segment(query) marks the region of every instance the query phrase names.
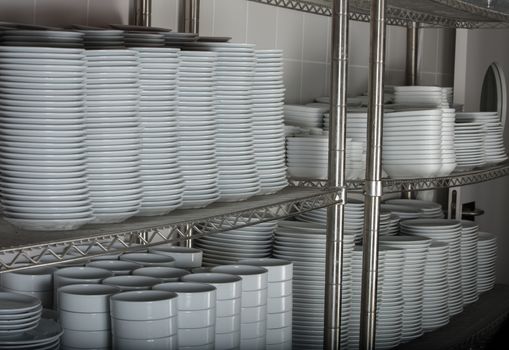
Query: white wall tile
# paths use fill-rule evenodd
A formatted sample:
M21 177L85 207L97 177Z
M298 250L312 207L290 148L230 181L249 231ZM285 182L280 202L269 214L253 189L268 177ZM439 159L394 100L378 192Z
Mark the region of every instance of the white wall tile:
M437 72L437 50L438 36L440 29L434 28L420 28L419 47L419 70L422 72Z
M270 6L253 2L247 2L247 31L246 42L256 44L256 49L272 49L276 47L277 16L277 12Z
M35 0L0 0L0 21L13 22L32 24L34 19L34 8Z
M349 66L348 87L348 96L357 96L366 92L367 88L368 76L368 67L356 66Z
M303 16L303 60L307 61L322 62L326 62L327 57L327 47L328 21L324 20L323 16L305 13Z
M228 36L232 37L232 42L246 42L246 19L247 1L243 0L240 1L236 0L215 0L214 19L214 35L219 36Z
M119 23L124 24L128 23L129 19L129 1L121 0L110 0L106 1L102 0L89 0L88 24L94 26L100 26Z
M152 0L152 25L158 27L169 28L174 31L178 31L178 0Z
M300 90L302 79L301 80L302 68L302 61L284 60L284 82L286 90L285 95L285 102L292 104L300 104Z
M405 70L386 70L385 75L385 79L386 85L405 85L406 81L406 74Z
M277 8L278 16L276 46L278 48L284 50L284 57L290 59L302 59L302 43L303 39L302 35L303 31L303 12L281 8Z
M199 29L200 35L205 36L214 36L214 18L215 0L200 1L200 18Z
M350 64L358 66L368 66L369 58L369 24L364 22L350 21L349 36L349 50Z
M445 29L440 31L438 36L437 65L436 69L438 73L445 74L454 74L455 43L455 29Z
M65 26L73 24L87 24L88 4L88 0L76 0L68 1L56 0L36 0L35 15L35 24L54 26Z
M324 96L330 94L325 89L323 82L327 71L325 63L318 63L304 62L302 65L302 72L301 95L301 103L305 104L313 101L317 97Z
M418 84L421 85L438 85L437 78L437 74L433 73L423 72L419 72L418 75Z
M386 67L390 70L404 70L406 66L406 45L407 33L406 28L401 27L397 26L387 26L388 37L386 47Z

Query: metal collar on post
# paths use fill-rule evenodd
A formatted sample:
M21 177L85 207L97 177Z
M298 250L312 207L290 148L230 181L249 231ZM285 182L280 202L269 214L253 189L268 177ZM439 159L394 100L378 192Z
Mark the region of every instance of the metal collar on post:
M149 27L151 26L152 12L152 0L131 0L131 7L130 24Z

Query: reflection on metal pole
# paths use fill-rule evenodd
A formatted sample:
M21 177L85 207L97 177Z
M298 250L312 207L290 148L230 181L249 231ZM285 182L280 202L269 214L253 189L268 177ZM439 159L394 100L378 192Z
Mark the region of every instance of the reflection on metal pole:
M368 90L369 98L367 136L366 174L365 187L365 204L363 246L363 259L361 309L360 349L367 350L374 349L375 345L378 263L378 241L380 204L382 193L382 168L381 164L382 156L383 112L385 41L385 12L386 4L385 0L372 0L371 5L370 46L370 58Z
M343 261L343 235L345 192L345 160L346 136L347 96L346 90L347 84L348 62L348 0L334 0L333 7L331 87L329 143L329 157L328 186L340 189L338 196L341 202L328 208L327 216L326 269L325 310L325 335L324 340L326 349L339 349L341 341L341 304Z
M418 80L418 56L419 34L419 23L413 22L407 27L407 41L406 68L406 84L411 86L418 85L417 78Z
M200 0L180 0L179 7L179 22L178 26L180 32L194 33L199 34L199 24L200 4Z
M131 3L132 14L131 15L130 23L139 26L144 26L151 27L152 7L152 0L132 0Z

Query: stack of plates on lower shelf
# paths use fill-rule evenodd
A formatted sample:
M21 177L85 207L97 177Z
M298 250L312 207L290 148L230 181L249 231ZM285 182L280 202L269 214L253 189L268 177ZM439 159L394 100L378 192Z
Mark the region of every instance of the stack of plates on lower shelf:
M444 214L441 205L437 203L431 201L412 199L390 199L385 201L386 204L400 205L415 209L420 209L421 213L420 217L425 218L443 218Z
M141 150L141 134L142 130L138 114L140 93L138 80L139 66L136 52L128 50L87 50L86 87L86 115L85 119L87 155L87 175L95 218L94 223L111 223L120 222L137 214L140 207L143 191L140 174Z
M457 170L469 170L479 166L482 166L485 162L484 145L486 137L485 133L485 129L482 123L465 122L455 123L455 129L454 146L456 153Z
M198 208L203 207L219 199L218 178L219 174L216 156L216 137L217 128L215 120L214 103L214 74L217 57L217 53L194 51L181 51L180 56L179 79L179 162L184 179L183 208Z
M241 259L258 258L263 258L271 256L272 246L272 233L277 222L267 222L215 234L208 235L195 240L195 246L203 251L203 262L205 266L212 266L231 263Z
M449 323L448 292L448 285L447 274L449 246L447 243L433 240L428 251L428 255L425 266L423 293L423 328L425 332L432 331Z
M91 29L81 29L78 31L84 34L83 40L85 49L89 50L106 49L123 49L125 46L124 39L124 35L123 31L119 30Z
M22 30L5 30L2 36L2 45L7 46L41 47L68 48L83 48L83 39L84 35L83 33L60 30Z
M300 105L288 105L284 105L284 118L285 124L297 126L307 128L322 128L323 122L323 114L328 111L328 108L320 107L316 107Z
M0 147L0 185L2 193L3 218L21 228L32 230L53 230L74 229L93 220L86 175L85 136L84 119L85 115L84 96L85 68L82 50L34 47L0 47L0 139L2 143Z
M294 300L293 317L293 348L300 349L323 349L323 339L324 292L323 285L325 281L325 226L321 224L292 221L281 221L275 231L273 253L274 258L289 260L294 262L293 296ZM353 252L355 236L351 235L344 235L344 248L343 253L346 275L349 274L349 263ZM349 288L344 286L343 297L346 304L342 311L342 333L346 338L349 321L349 310L348 306L350 298Z
M385 203L381 205L382 210L390 211L392 213L398 216L402 220L414 219L423 217L423 213L419 208L408 206L404 204L399 204Z
M423 291L425 268L426 261L428 253L428 249L431 244L431 239L413 236L382 236L379 241L380 247L389 247L403 249L405 257L402 279L403 307L402 321L401 341L406 342L416 338L423 334L422 318L423 312Z
M487 232L478 232L478 244L477 248L478 256L478 262L477 281L478 293L481 293L490 290L494 287L496 278L496 266L497 244L497 239L495 235Z
M124 33L124 39L126 47L165 47L165 38L163 33L151 32L146 32L128 31Z
M179 207L182 203L184 184L183 176L180 168L179 161L178 121L177 116L178 100L177 83L179 63L179 50L171 48L137 48L132 50L137 52L140 65L139 72L140 95L139 102L139 116L142 128L141 141L141 156L140 177L143 190L143 195L139 215L148 216L165 214Z
M287 186L285 155L285 133L283 119L284 89L283 76L283 52L279 50L255 50L256 62L252 93L253 103L253 127L255 154L257 166L260 176L260 183L261 189L259 194L266 194L273 193Z
M448 108L452 100L452 88L445 88L433 86L394 86L394 103L400 105L406 105L414 107L443 107Z
M42 307L41 302L38 298L26 295L8 292L0 292L0 344L2 343L3 337L23 337L24 333L32 330L38 327L41 317Z
M39 323L36 328L21 334L5 337L0 337L0 347L4 349L42 350L57 350L61 349L61 338L63 334L63 330L55 320L51 319L41 318Z
M471 221L462 221L461 248L461 261L462 283L463 304L469 304L478 300L477 285L477 250L479 226Z
M192 42L196 41L198 38L198 34L193 33L171 32L164 32L162 33L165 39L165 45L168 47L177 47L183 43Z
M449 299L448 303L450 316L452 316L462 312L463 308L461 250L461 237L462 231L461 222L453 220L441 219L417 219L413 220L407 220L400 223L401 233L421 236L444 242L449 244L448 271L447 275L449 291Z
M404 317L404 307L403 290L400 286L404 283L403 274L403 269L406 268L404 251L401 249L386 247L380 247L379 253L377 303L376 349L390 349L399 345L401 341L402 327L402 317ZM352 285L351 290L352 299L349 329L349 334L348 349L359 349L361 302L362 246L356 246L354 252L352 262Z
M456 113L456 122L470 122L483 124L485 133L484 150L485 162L489 164L495 164L507 160L507 153L504 144L503 133L503 129L498 112L472 112L468 113Z

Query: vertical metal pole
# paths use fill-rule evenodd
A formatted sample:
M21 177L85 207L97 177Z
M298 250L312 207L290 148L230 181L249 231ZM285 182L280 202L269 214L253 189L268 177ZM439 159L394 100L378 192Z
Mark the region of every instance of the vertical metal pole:
M144 26L151 27L152 11L152 0L132 0L131 3L132 13L130 22L135 25L140 26Z
M200 0L180 0L179 7L179 21L178 28L179 26L179 31L183 32L194 33L199 34L199 24L200 4Z
M411 86L418 85L417 78L418 80L418 56L419 34L419 22L412 22L407 28L406 66L406 84Z
M372 0L371 5L370 44L370 57L368 89L369 100L368 111L366 168L365 191L365 204L363 246L363 259L361 305L360 349L367 350L374 349L375 344L378 264L378 241L380 204L382 193L382 184L381 180L382 170L381 162L382 158L383 110L385 44L386 34L385 12L386 4L385 0Z
M331 88L329 142L329 155L328 186L341 189L337 196L341 199L340 204L329 207L327 213L326 264L325 313L325 334L324 341L325 349L339 349L341 341L341 303L343 263L343 238L345 191L345 159L346 135L347 97L348 51L349 20L348 15L348 0L334 0L333 7L332 32L332 43Z

